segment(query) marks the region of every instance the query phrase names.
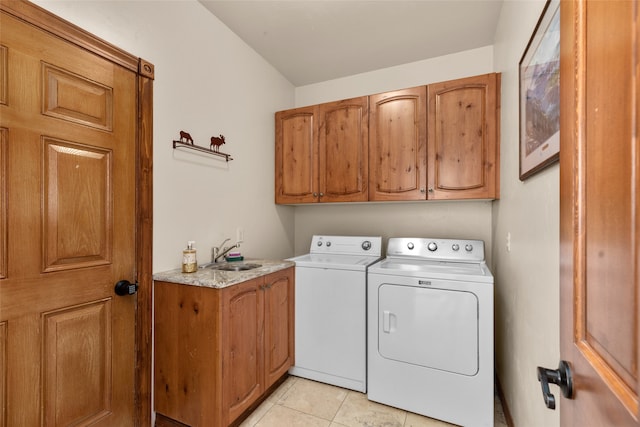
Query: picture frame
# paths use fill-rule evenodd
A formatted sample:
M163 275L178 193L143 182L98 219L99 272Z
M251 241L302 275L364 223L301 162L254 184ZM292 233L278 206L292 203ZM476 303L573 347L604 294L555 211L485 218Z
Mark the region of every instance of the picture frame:
M520 133L519 142L520 148L519 175L521 182L559 160L560 142L560 81L559 77L560 65L560 0L547 0L533 33L519 63L519 129Z

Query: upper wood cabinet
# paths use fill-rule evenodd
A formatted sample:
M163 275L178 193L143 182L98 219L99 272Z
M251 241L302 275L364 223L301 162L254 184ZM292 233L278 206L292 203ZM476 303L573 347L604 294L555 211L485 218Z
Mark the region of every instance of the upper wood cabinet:
M426 200L427 137L426 122L426 87L422 86L413 88L384 93L370 96L370 138L369 143L370 153L369 200Z
M500 74L494 73L428 85L428 199L493 199L499 197L499 140L498 135Z
M368 97L361 97L284 111L276 113L276 203L342 202L367 200L368 148Z
M460 199L494 199L499 197L499 157L500 73L477 76L346 100L289 110L276 113L276 203L342 202L357 201L394 201Z
M285 111L277 112L275 118L276 139L275 154L275 197L276 203L309 203L318 201L318 128L319 106L310 106Z

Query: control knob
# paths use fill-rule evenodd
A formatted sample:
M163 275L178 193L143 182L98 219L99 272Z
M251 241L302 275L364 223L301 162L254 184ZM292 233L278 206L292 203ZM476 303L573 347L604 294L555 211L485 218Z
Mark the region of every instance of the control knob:
M458 244L453 244L452 246L452 250L455 252L457 252L459 249L460 248Z
M436 243L434 242L430 242L427 246L428 250L432 252L436 251L438 247Z
M413 250L414 248L414 244L411 242L410 241L407 245L407 247L409 250Z
M372 245L370 241L366 240L362 243L362 245L361 246L363 250L367 251L371 249Z
M471 244L467 244L466 246L465 244L465 249L467 252L471 252L473 250L473 246Z

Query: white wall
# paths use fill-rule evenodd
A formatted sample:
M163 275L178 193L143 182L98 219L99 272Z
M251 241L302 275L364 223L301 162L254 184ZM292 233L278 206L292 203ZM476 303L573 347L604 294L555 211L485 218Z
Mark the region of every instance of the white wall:
M491 217L492 211L491 202L479 201L429 202L400 203L328 204L301 206L295 207L295 254L308 252L312 234L380 235L386 238L408 236L481 239L485 241L486 258L491 259ZM493 46L480 48L353 76L296 88L296 106L303 106L405 88L493 72Z
M559 410L553 411L546 409L542 399L540 386L536 376L536 366L543 366L556 369L559 359L559 165L555 164L523 182L519 181L519 142L518 65L545 4L545 0L504 1L494 46L495 71L502 73L501 170L501 200L494 202L493 210L493 270L496 282L496 356L497 370L515 426L559 426ZM511 233L511 252L506 251L506 234Z
M284 258L293 255L293 208L274 206L274 111L293 107L295 89L284 77L195 0L167 1L65 1L35 0L36 4L125 50L155 64L154 99L154 242L153 272L180 267L182 250L188 240L196 240L199 263L209 262L212 245L218 245L226 236L235 240L237 227L243 227L245 242L241 248L243 255L253 257ZM197 145L207 146L211 136L224 135L227 142L220 150L231 154L234 160L228 163L221 159L188 151L172 150L172 140L178 139L180 130L189 130Z

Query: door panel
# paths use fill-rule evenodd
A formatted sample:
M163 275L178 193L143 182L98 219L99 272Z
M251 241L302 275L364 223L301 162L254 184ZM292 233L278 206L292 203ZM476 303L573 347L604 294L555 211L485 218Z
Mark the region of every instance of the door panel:
M454 199L493 198L498 196L496 181L497 150L499 152L499 140L497 128L499 110L498 103L500 78L498 74L493 73L428 85L428 199Z
M223 323L223 349L222 360L223 406L228 412L226 420L233 420L243 413L264 391L263 324L263 278L258 278L223 290L223 307L222 312L226 314Z
M111 231L113 222L111 169L111 151L76 144L44 137L44 187L43 191L44 205L43 233L44 243L44 271L59 271L91 266L109 264L111 260Z
M640 388L638 365L640 353L639 309L640 201L638 194L640 187L640 149L637 138L640 129L638 121L640 70L638 66L638 44L640 37L638 22L638 3L629 1L605 2L575 0L561 3L561 205L561 357L570 362L574 376L575 400L562 400L560 421L567 426L597 425L640 426L638 399Z
M6 263L0 285L0 322L6 323L6 425L25 426L84 424L134 426L135 317L136 297L114 297L114 284L123 278L135 283L135 194L137 100L136 74L12 17L3 11L0 20L2 44L6 49L6 66L0 81L6 81L6 104L1 106L0 127L4 128L0 161L6 193L1 206L6 225L2 233L6 253L2 253Z
M388 284L382 284L378 289L378 351L382 357L401 362L470 376L477 375L479 354L478 345L478 299L473 293L433 288L425 288Z
M111 355L111 300L104 300L77 307L67 308L43 314L43 399L45 424L57 426L71 425L79 420L89 424L108 416L111 410L111 394L107 392L111 387L112 362ZM83 342L81 348L76 345L77 341Z
M42 70L44 90L42 113L46 115L59 118L105 130L113 130L113 88L102 85L78 75L73 74L46 63L42 63Z
M269 387L287 372L294 360L294 337L293 312L294 308L293 269L289 269L290 272L277 272L265 277L264 304L264 352L265 374L265 390Z
M367 189L368 183L368 97L363 97L322 104L319 107L320 128L319 133L319 189L321 202L362 201L367 201L368 197Z
M427 148L426 109L426 86L413 88L371 96L369 101L371 110L370 129L370 167L369 200L426 200L427 166L426 152Z
M316 106L295 109L276 113L276 154L276 203L305 203L317 201L318 169L317 159L318 153L318 143L317 126L318 111Z

